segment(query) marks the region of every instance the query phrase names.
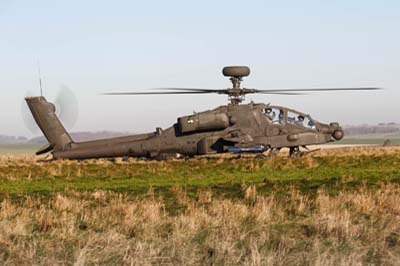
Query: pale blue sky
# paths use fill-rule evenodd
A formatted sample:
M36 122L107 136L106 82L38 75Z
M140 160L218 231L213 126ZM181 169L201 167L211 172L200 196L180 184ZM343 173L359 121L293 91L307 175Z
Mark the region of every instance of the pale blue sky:
M148 97L113 97L97 96L102 92L166 86L224 88L231 84L220 74L223 65L238 64L250 65L252 75L244 81L244 86L261 88L290 88L347 86L380 86L387 90L379 92L321 93L301 97L277 96L253 96L247 98L259 102L270 102L295 108L311 114L318 120L325 122L336 121L346 124L352 124L400 121L398 102L400 98L400 2L392 0L380 1L357 0L323 1L179 1L175 0L165 1L52 1L48 0L26 1L0 0L0 134L31 135L21 120L21 101L28 91L38 92L37 60L40 59L46 97L51 101L61 84L69 86L79 99L80 117L72 131L93 130L110 130L140 132L152 130L157 126L165 127L175 122L177 116L212 108L226 103L226 97L217 95Z

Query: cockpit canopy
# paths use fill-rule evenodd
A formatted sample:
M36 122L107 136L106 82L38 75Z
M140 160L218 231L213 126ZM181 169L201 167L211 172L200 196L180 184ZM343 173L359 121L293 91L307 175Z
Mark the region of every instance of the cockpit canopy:
M264 109L262 109L262 112L272 124L281 125L288 123L297 126L315 130L316 128L316 121L311 118L310 116L293 110L289 110L279 107L278 107L271 106Z

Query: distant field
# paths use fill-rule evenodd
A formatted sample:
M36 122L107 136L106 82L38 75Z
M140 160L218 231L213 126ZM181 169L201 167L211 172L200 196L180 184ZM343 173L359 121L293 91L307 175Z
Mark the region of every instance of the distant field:
M316 151L303 158L291 159L282 154L275 158L263 160L248 156L241 157L230 155L203 157L187 160L157 162L132 159L101 160L40 162L32 157L0 156L0 265L295 265L397 265L400 260L400 183L400 147L348 147Z
M347 136L342 140L336 143L341 144L367 144L382 145L385 141L386 140L390 140L391 144L395 145L399 145L400 143L400 134L398 133L393 133L389 134L375 134L355 135Z
M35 153L42 145L30 144L0 144L0 155L6 155L25 156L33 156Z
M341 144L364 144L379 145L383 145L383 143L388 139L370 138L354 138L350 137L334 143ZM389 139L391 144L394 145L400 145L400 138L394 139L396 138L391 138L393 139Z

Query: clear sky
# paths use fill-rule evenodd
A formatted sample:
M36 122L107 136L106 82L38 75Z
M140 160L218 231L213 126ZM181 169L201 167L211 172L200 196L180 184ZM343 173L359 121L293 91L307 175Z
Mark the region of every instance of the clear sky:
M376 86L386 88L381 92L318 93L307 96L252 96L247 98L259 102L270 102L301 110L324 122L337 121L344 124L355 124L400 121L400 2L392 0L282 1L213 1L209 0L197 1L102 1L0 0L0 134L31 136L21 119L21 102L29 90L38 93L37 60L40 60L46 97L50 100L54 98L62 83L72 89L79 100L79 119L72 131L91 131L106 130L140 132L152 130L157 126L165 127L174 123L177 116L213 108L226 103L226 98L222 95L135 97L122 97L98 96L102 92L125 91L155 87L188 87L227 88L231 83L220 74L224 65L249 65L252 70L252 75L243 82L244 86L262 89L277 88Z

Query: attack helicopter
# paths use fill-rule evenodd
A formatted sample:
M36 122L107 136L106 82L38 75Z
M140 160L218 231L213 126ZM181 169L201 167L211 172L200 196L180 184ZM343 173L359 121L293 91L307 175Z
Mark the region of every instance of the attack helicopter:
M312 145L323 144L340 140L344 137L343 129L337 122L327 123L322 123L305 113L296 110L281 106L262 103L243 103L247 94L298 95L305 92L350 91L367 91L376 90L380 88L332 88L298 89L270 89L264 90L240 87L244 77L250 76L250 69L246 66L229 66L223 68L222 74L229 78L233 86L226 89L174 88L162 88L155 91L103 93L110 96L125 95L155 95L206 94L210 93L227 95L229 103L214 109L179 117L171 127L165 129L157 128L154 132L128 136L82 142L75 142L57 117L55 105L42 96L25 98L34 119L48 141L47 145L37 151L37 155L51 153L53 159L72 159L76 160L98 158L127 157L137 157L155 159L164 159L221 153L254 153L274 155L283 148L288 148L290 157L297 157L304 154L300 149Z

